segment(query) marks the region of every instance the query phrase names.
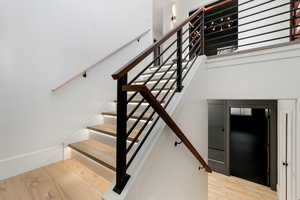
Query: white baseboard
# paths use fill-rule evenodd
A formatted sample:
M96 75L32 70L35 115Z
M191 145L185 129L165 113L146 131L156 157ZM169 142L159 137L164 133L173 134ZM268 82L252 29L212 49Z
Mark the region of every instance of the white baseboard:
M51 147L28 153L19 155L12 157L6 159L0 160L0 180L15 176L22 173L35 169L63 160L65 156L68 156L68 154L64 154L64 147L71 143L88 139L88 131L84 130L80 130L75 134L72 135L72 137L65 139L61 144Z
M60 146L56 146L34 152L29 153L20 155L3 160L0 160L0 180L8 178L40 167L62 160L63 156L63 147L61 144Z

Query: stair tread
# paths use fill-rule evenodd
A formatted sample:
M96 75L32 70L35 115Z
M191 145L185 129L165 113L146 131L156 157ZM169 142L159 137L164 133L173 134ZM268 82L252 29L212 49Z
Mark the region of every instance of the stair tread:
M173 66L170 70L166 69L159 70L159 71L155 73L158 74L168 72L173 72L177 70L178 69L174 69ZM146 76L151 75L156 71L154 70L158 69L156 68L151 69L154 71L150 71L149 73L149 71L142 74L143 75L148 75ZM183 70L186 70L186 68L183 68Z
M152 92L156 92L161 90L166 91L171 90L169 89L173 90L175 88L163 88L165 89L160 88L156 88L151 91ZM130 93L134 93L134 91L129 91L131 92L127 92Z
M137 80L139 81L135 81L134 83L143 83L147 80ZM157 79L152 79L148 81L157 81L155 82L160 81L160 78L155 78ZM164 78L162 79L161 80L168 80L170 79L168 78ZM171 78L170 80L176 80L176 78Z
M136 103L137 104L141 102L141 100L132 100L128 103ZM159 101L160 103L164 103L166 101ZM143 102L144 103L148 103L145 99ZM114 100L114 103L117 103L117 100Z
M116 149L110 146L94 140L90 139L89 140L85 140L83 141L70 144L69 147L79 152L93 160L106 167L110 169L115 171L116 169Z
M158 70L160 71L156 72L156 74L159 73L163 73L168 71L169 72L173 72L177 69L164 70L166 69L162 70ZM150 70L150 72L146 72L141 75L151 75L156 71L151 72Z
M104 115L115 116L113 117L117 116L117 114L113 112L103 112L100 114ZM130 117L133 119L138 119L140 116L140 114L135 114ZM145 115L140 119L145 120L147 120L151 117L149 116ZM149 119L152 120L153 120L153 118Z
M100 124L86 127L88 128L88 129L99 132L112 136L116 137L116 124L111 124L105 123L107 124ZM133 130L129 137L128 138L129 141L132 141L136 136L139 132L139 130L135 130L137 129Z

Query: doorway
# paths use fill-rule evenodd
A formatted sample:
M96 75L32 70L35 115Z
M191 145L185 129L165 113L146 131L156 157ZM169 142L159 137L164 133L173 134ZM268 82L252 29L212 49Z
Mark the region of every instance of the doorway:
M269 120L269 113L268 109L235 108L231 108L230 119L230 174L233 176L238 177L266 186L270 186L270 174L269 163L270 157L269 148L270 144L269 140L270 136Z
M269 187L276 192L277 186L277 113L277 101L269 100L212 100L208 102L208 109L209 113L208 120L209 125L208 148L208 161L213 170L224 175L237 177Z

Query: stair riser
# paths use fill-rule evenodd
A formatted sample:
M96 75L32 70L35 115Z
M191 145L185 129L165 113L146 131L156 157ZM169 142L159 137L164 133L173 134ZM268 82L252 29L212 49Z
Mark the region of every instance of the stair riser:
M104 116L104 123L112 124L116 124L116 118L108 117L109 116ZM145 120L141 121L140 121L136 127L136 129L137 129L141 128L144 124ZM129 120L127 124L128 127L131 127L134 123L136 120ZM153 123L149 123L148 126L151 124Z
M162 88L166 83L168 81L167 85L164 87L169 88L170 88L172 84L177 80L175 79L170 79L169 81L167 80L156 81L155 79L155 81L151 81L147 82L146 86L147 85L150 88L154 85L157 84L157 85L155 88ZM136 85L142 85L145 83L143 82L136 82L132 84ZM146 82L146 79L139 79L141 80L145 80ZM159 84L156 83L159 82L157 83Z
M161 67L161 71L163 68L163 70L168 69L171 65L172 64L173 64L173 67L171 67L176 69L177 65L177 63L167 63L165 65ZM159 67L155 66L151 66L153 67L149 68L149 70L155 70ZM182 63L183 67L187 62L188 61L183 61Z
M162 66L160 70L168 70L170 66L171 65L166 65ZM153 71L158 69L159 68L155 66L154 68L154 66L150 68L146 71ZM177 64L174 64L171 69L176 69L177 68Z
M176 72L175 73L173 71L168 71L170 72L167 72L165 76L164 77L164 78L168 78L174 73L173 77L175 76ZM162 76L165 72L157 72L159 73L155 73L153 77L156 78L158 78ZM140 76L140 79L150 78L149 77L153 74L144 74Z
M164 97L167 91L168 90L163 90L159 95L157 98L159 101ZM133 98L133 100L140 101L142 98L143 97L139 94L137 95ZM174 91L174 89L173 89L167 94L169 95L164 99L168 99L168 96L171 95ZM128 99L133 95L132 93L128 93ZM151 93L155 96L159 93L155 91L156 92Z
M91 170L102 177L111 182L115 179L115 172L94 161L87 157L75 150L71 149L71 158L78 160L80 162Z
M165 89L161 91L159 96L160 96L164 95L167 91L168 93L168 88ZM152 93L155 97L159 92L158 90L153 90ZM128 100L130 96L131 97L132 94L133 96L134 92L128 92ZM138 98L142 96L140 94L136 95L135 99L136 98L140 99L141 98ZM170 90L172 91L175 89Z
M100 142L104 144L108 145L112 147L116 147L116 138L115 136L111 136L104 133L98 132L90 131L90 139L92 139ZM136 143L133 148L133 150L137 148L138 143ZM131 143L131 141L128 141L127 144L128 147Z
M136 113L140 113L144 112L144 110L150 105L147 103L142 103L135 112ZM128 113L130 113L134 108L135 110L135 107L139 104L135 103L133 104L128 104L127 111L128 109ZM153 109L151 107L151 105L146 114L147 115L153 111ZM116 113L116 107L115 105L115 110L112 111ZM162 105L164 105L163 103Z

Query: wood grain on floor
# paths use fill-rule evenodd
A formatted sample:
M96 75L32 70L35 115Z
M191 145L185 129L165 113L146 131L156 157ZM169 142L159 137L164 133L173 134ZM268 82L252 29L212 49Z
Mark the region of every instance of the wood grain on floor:
M63 161L46 166L20 175L4 180L0 181L0 200L72 200L101 200L103 192L107 190L111 183L87 168L79 162L73 159L69 160Z
M245 180L235 177L231 177L225 176L217 173L213 173L208 175L208 200L277 200L277 193L273 191L269 188L265 186L261 185Z

